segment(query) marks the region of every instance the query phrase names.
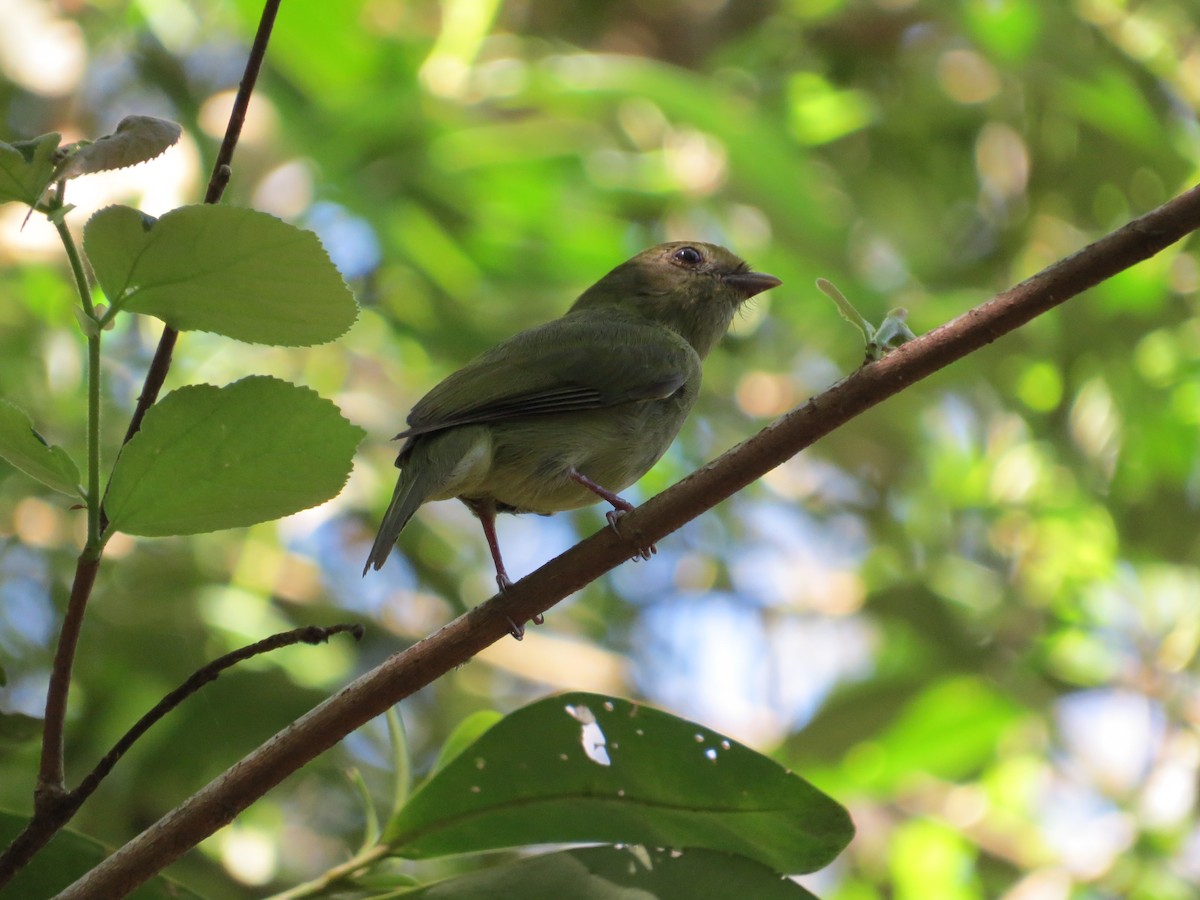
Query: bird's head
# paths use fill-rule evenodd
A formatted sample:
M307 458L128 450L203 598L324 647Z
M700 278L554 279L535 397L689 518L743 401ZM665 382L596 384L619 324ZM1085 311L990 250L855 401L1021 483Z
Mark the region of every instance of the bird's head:
M756 294L782 284L778 277L750 270L749 265L730 251L718 245L695 241L679 241L661 244L643 251L615 268L580 296L570 311L613 307L637 314L670 328L688 340L701 356L705 356L726 332L738 307Z

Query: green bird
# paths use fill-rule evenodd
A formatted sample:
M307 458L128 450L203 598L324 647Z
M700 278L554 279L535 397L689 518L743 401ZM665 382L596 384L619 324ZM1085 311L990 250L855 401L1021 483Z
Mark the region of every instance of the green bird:
M696 399L701 381L701 362L723 336L742 302L781 283L777 277L755 271L726 248L702 242L673 242L649 248L620 265L585 291L563 317L521 332L483 353L434 387L410 412L396 464L401 474L363 571L380 568L415 510L426 501L459 498L480 519L493 559L501 591L511 586L496 539L494 518L498 512L550 514L606 500L615 508L606 515L613 526L633 507L616 493L636 482L668 450ZM644 559L654 552L653 546L638 549Z

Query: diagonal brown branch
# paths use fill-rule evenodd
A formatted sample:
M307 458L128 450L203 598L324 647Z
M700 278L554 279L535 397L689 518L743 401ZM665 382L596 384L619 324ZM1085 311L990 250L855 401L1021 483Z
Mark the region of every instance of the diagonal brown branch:
M654 498L622 520L623 538L606 528L530 574L501 597L495 597L368 672L266 742L62 893L59 900L123 896L228 822L260 796L355 729L509 633L509 621L526 621L632 556L637 546L658 540L746 486L832 430L908 386L993 341L1070 298L1176 242L1200 226L1200 188L1193 189L941 327L905 345L878 362L868 365Z

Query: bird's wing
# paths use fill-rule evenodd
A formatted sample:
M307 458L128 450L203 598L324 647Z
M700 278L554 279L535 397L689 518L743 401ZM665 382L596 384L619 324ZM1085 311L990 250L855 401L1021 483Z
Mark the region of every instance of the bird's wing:
M413 409L406 420L409 428L396 437L409 437L463 424L495 422L541 415L602 408L630 401L669 397L700 370L700 359L692 347L672 331L604 310L575 313L520 333L494 347L438 384Z

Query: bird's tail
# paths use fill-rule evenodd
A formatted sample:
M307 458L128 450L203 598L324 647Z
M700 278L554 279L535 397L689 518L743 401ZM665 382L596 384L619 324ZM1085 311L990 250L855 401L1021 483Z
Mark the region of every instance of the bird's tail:
M423 441L407 454L391 501L386 511L363 570L364 574L371 568L380 569L386 561L399 535L421 504L432 497L444 497L456 469L472 448L472 435L465 429L455 429Z
M386 511L363 570L364 576L372 567L378 571L386 561L401 532L428 494L427 490L418 490L419 484L423 479L410 476L410 468L401 471L392 499Z

